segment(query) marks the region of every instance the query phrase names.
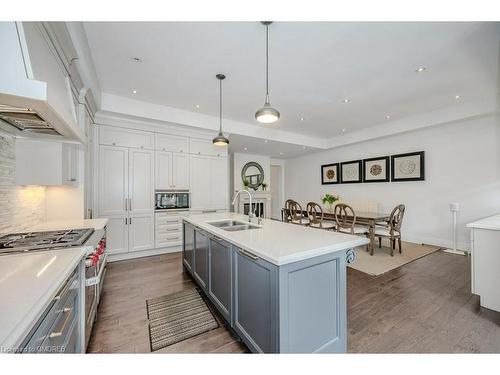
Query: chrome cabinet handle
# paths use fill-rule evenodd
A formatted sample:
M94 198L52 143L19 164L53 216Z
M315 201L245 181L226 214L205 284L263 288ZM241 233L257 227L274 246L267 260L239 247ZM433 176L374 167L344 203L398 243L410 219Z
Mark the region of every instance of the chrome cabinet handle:
M178 228L174 228L172 229L167 229L167 233L168 232L178 231L180 229Z
M202 213L215 213L218 211L214 210L202 210Z
M251 259L252 260L258 260L259 258L259 257L243 249L240 249L240 254L245 256L246 257Z
M50 338L60 337L63 333L70 319L71 315L69 313L72 309L68 307L63 309L63 314L67 314L67 316L59 332L54 332L49 335L49 339Z
M127 201L128 201L126 197L124 200L124 208L126 212L128 209L128 205Z
M129 203L129 211L132 211L132 199L130 198L128 199Z

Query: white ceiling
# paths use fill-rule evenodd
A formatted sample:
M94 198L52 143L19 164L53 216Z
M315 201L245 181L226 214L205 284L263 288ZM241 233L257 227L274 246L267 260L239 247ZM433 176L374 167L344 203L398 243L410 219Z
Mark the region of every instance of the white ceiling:
M271 103L280 110L282 116L279 122L271 126L284 131L324 139L355 131L452 106L459 106L472 101L480 102L496 97L498 90L500 23L434 23L276 22L270 26L270 79ZM214 116L218 114L218 84L214 74L222 72L227 75L224 85L224 118L245 123L249 126L263 127L254 120L254 111L263 104L265 91L265 30L259 22L98 22L89 22L84 24L102 91L107 93ZM416 74L415 69L421 65L428 69ZM266 154L276 150L264 144ZM133 62L132 57L140 57L142 62Z

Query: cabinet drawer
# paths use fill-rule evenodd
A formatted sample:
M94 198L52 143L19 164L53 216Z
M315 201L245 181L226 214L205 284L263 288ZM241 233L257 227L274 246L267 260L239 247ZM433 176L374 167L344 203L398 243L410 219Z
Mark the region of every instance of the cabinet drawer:
M182 222L181 217L179 216L158 216L157 215L156 220L157 225L166 225L181 224Z
M156 228L156 233L157 235L178 233L182 234L182 224L176 224L172 225L157 225Z
M189 141L187 137L178 136L156 133L156 144L155 146L156 150L165 151L169 151L183 153L189 153Z
M127 147L135 148L154 149L154 133L137 130L102 126L100 128L100 144L107 145Z
M78 303L77 292L67 300L62 309L59 310L59 315L51 329L48 333L47 336L42 345L45 348L53 348L57 352L62 350L63 345L69 341L74 327L77 322L78 315L77 313Z

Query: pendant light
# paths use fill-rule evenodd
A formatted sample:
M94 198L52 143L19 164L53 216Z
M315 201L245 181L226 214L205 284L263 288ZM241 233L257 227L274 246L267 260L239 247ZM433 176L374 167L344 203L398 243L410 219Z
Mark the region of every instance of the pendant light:
M219 81L219 132L217 136L212 141L214 145L221 146L227 146L229 143L229 139L224 136L222 132L222 81L226 78L224 74L217 74L216 77Z
M266 97L265 102L263 107L256 111L255 117L258 122L267 124L275 122L279 120L280 116L279 111L271 106L269 98L269 33L268 29L272 21L264 21L260 22L266 27Z

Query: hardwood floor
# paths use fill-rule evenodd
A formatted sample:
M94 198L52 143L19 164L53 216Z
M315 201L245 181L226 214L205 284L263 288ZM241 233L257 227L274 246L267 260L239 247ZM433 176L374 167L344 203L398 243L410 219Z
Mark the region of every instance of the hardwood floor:
M500 353L500 314L479 307L478 298L470 293L470 258L447 254L439 251L385 274L376 277L348 268L348 351L354 353L446 353L455 352L466 353L477 352ZM88 349L92 353L142 353L150 351L145 305L146 299L195 287L190 278L182 272L180 253L176 253L109 264L97 319ZM211 352L230 353L244 353L248 349L232 335L219 317L221 327L214 330L170 346L154 353L207 353Z

